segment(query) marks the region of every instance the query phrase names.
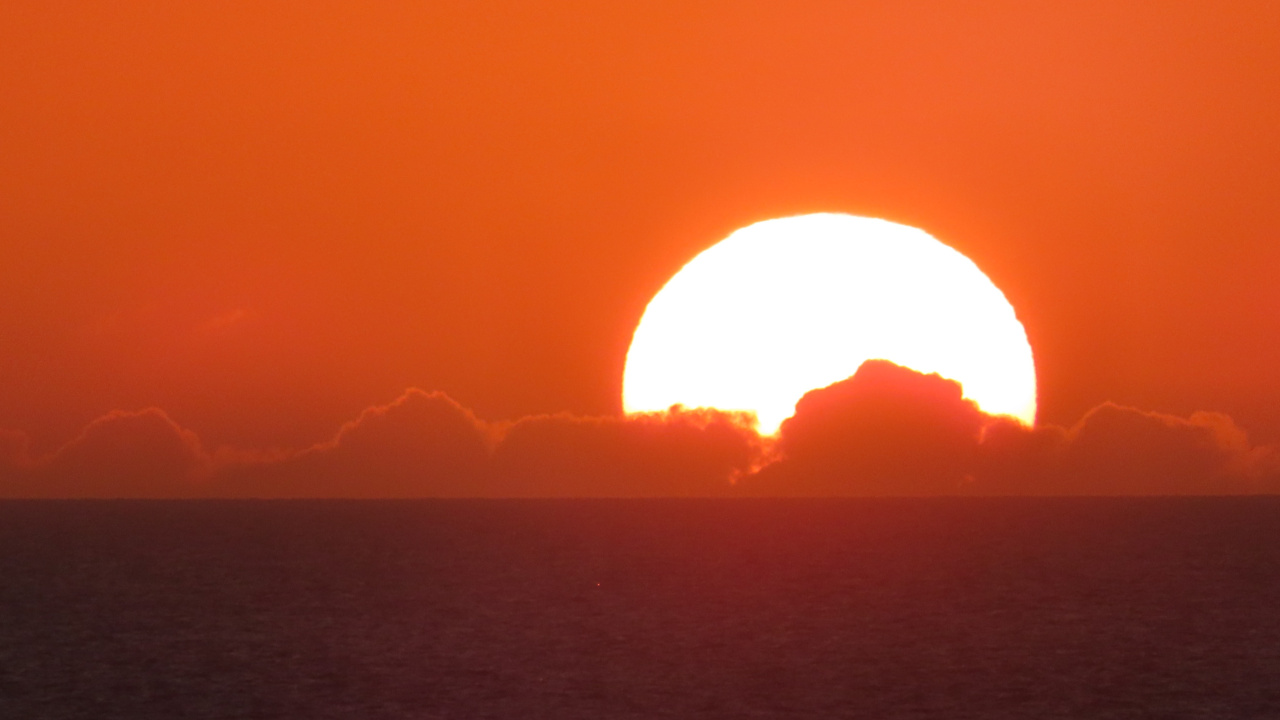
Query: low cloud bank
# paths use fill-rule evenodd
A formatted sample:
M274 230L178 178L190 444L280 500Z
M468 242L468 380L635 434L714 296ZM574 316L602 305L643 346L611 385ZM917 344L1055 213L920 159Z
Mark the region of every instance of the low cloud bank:
M673 411L622 418L580 418L564 415L527 418L509 427L495 449L492 490L500 496L711 496L728 494L734 490L734 481L751 470L762 456L764 443L751 427L752 417L712 411Z
M11 432L0 433L0 496L44 498L84 497L124 497L157 498L198 496L212 478L214 466L196 434L177 425L161 410L149 408L136 412L113 412L93 421L74 439L49 456L37 459L30 456L25 436Z
M234 497L338 497L455 497L481 495L492 449L486 425L443 393L429 393L411 389L389 405L367 408L357 419L342 426L333 438L305 449L271 458L240 458L224 463L205 491L211 494Z
M926 376L884 361L871 361L849 379L807 394L798 404L796 415L782 425L776 450L779 459L742 483L744 491L766 495L802 494L807 495L1157 495L1274 493L1280 490L1280 456L1274 448L1251 446L1245 433L1227 415L1200 412L1184 418L1105 403L1091 410L1071 429L1046 424L1030 429L1010 418L983 415L971 401L962 398L960 384L932 375Z
M509 423L486 423L445 395L411 389L390 404L371 407L328 440L300 450L267 454L204 447L198 437L157 409L111 413L90 423L79 436L48 456L32 457L24 435L0 429L0 497L261 497L265 498L783 496L884 495L1135 495L1280 493L1280 451L1254 445L1227 415L1200 412L1185 418L1104 403L1068 429L1045 424L1031 430L1011 419L984 415L952 381L913 372L884 361L871 361L849 379L806 394L776 438L760 438L742 414L680 409L623 418L536 416Z

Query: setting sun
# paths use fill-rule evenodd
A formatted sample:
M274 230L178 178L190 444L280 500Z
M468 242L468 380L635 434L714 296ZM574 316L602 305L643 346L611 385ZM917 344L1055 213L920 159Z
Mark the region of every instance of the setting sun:
M988 413L1013 416L1031 426L1036 416L1036 371L1025 331L1006 298L969 259L920 230L883 220L836 214L814 214L760 222L739 230L693 259L652 299L638 325L626 361L622 402L627 413L662 410L675 405L756 412L760 433L774 434L804 393L849 377L867 359L885 359L923 373L935 373L963 384L964 395Z

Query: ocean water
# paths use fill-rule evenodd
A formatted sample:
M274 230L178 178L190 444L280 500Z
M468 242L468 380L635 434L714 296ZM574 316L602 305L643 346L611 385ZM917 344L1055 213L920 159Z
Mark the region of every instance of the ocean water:
M504 718L1280 718L1280 498L1191 498L1187 499L992 499L145 502L0 502L0 718Z

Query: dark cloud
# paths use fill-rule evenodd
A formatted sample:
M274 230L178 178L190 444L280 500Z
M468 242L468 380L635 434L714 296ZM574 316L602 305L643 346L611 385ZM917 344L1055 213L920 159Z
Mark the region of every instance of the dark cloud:
M1251 446L1245 433L1226 415L1203 412L1184 418L1103 403L1069 430L1050 425L1028 428L1009 418L987 416L962 397L960 385L933 375L927 376L881 361L871 361L849 379L807 394L798 405L796 415L783 424L778 445L779 459L742 484L748 492L771 495L921 495L944 494L1117 495L1233 494L1276 491L1276 454L1269 448Z
M1069 433L1061 461L1067 491L1091 494L1226 494L1258 491L1266 449L1252 447L1245 433L1227 416L1217 413L1199 412L1185 418L1105 403L1089 412Z
M33 461L27 454L25 439L11 434L0 440L0 460L10 468L6 494L33 497L126 497L131 498L188 497L199 494L212 469L211 462L194 433L179 426L162 411L151 408L135 412L113 412L91 422L80 435L48 457Z
M29 440L25 433L0 428L0 497L11 493L5 492L12 489L22 475L27 472L31 463L29 451Z
M1062 427L1043 424L1031 429L1010 417L989 417L982 431L972 472L966 491L983 494L1008 495L1048 495L1071 494L1061 476L1062 456L1068 440L1068 431Z
M934 375L923 375L885 361L868 361L851 378L806 394L797 405L795 415L781 425L777 447L780 458L744 483L744 492L772 495L925 495L958 493L974 466L985 417L972 402L963 398L960 384Z
M296 453L286 453L266 458L228 454L213 493L241 497L372 497L601 496L711 495L728 493L733 477L747 471L758 456L760 440L743 417L719 412L676 411L624 418L586 418L563 415L533 417L502 425L485 423L443 394L411 390L389 405L370 408L340 430L333 439Z
M410 390L388 405L370 407L327 441L300 450L263 453L222 449L209 454L196 436L156 409L112 413L94 421L76 438L49 456L32 459L24 434L0 430L0 496L35 497L562 497L898 495L1148 495L1280 492L1280 451L1254 446L1228 416L1201 412L1185 418L1104 403L1069 429L1048 425L1028 428L1011 419L986 415L962 396L958 383L872 360L850 378L805 395L775 440L758 437L743 415L684 409L619 418L540 416L503 424L485 423L444 394Z
M443 393L410 389L389 405L368 408L357 419L343 426L332 439L298 452L265 459L243 458L223 466L214 493L242 497L386 497L476 496L489 494L485 483L492 443L488 427Z
M1046 425L1031 430L1011 422L994 422L984 431L974 489L984 493L1055 495L1141 495L1236 494L1280 491L1280 473L1276 473L1274 448L1253 446L1245 433L1226 415L1198 411L1187 418L1105 403L1088 412L1071 430Z
M728 494L736 478L750 470L761 454L761 440L744 416L712 411L675 410L620 418L580 418L562 415L527 418L510 426L497 448L494 464L494 492L506 496L711 496Z

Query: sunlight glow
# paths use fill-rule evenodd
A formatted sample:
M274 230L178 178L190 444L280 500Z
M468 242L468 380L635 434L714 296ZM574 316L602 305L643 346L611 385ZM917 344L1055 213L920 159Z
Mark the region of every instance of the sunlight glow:
M882 220L839 214L814 214L759 222L737 231L684 266L649 303L635 332L625 363L622 404L627 413L664 410L673 405L755 411L761 433L774 434L805 392L848 378L867 359L885 359L923 373L935 373L962 383L964 394L987 413L1011 415L1032 426L1036 415L1035 367L1025 331L1005 297L969 259L919 229Z

